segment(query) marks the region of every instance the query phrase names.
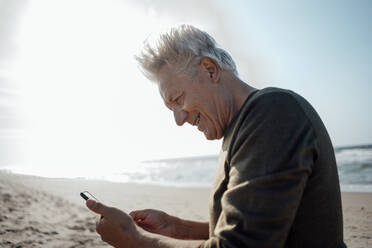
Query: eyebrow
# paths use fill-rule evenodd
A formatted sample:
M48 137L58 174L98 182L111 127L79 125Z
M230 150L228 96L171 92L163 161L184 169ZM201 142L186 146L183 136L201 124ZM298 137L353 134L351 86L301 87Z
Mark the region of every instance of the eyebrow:
M171 103L171 97L168 95L164 95L163 98L164 102L167 104Z
M166 95L162 96L164 102L168 109L169 108L170 110L170 106L171 102L170 100L171 100L169 96L170 95Z
M177 98L183 94L183 92L173 92L168 95L164 96L164 100L169 103L170 103L174 102L176 98Z

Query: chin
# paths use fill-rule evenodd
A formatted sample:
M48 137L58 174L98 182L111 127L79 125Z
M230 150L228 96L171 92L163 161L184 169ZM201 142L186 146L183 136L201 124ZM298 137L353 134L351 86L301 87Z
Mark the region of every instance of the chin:
M204 133L205 136L207 140L218 140L222 138L223 136L224 135L219 136L215 133L212 135L208 135L208 133Z

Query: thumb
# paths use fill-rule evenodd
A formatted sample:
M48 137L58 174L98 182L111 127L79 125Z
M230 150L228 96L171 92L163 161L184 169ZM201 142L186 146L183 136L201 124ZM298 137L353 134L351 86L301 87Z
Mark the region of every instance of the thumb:
M146 218L148 215L147 211L145 210L137 210L130 212L129 216L130 215L135 221L139 220L143 219L142 220Z
M109 207L101 203L91 199L88 199L86 202L86 206L92 211L103 216L108 212Z

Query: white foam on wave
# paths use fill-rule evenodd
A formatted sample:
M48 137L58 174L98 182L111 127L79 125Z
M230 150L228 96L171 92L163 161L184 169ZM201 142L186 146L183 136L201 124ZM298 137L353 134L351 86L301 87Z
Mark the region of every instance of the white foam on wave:
M341 191L344 192L372 192L372 185L362 185L350 184L342 185L341 183Z

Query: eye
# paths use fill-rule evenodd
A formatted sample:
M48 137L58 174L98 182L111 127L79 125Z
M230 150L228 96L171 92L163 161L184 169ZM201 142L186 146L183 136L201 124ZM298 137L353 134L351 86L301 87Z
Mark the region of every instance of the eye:
M179 95L174 101L175 102L178 104L181 104L182 102L182 98L183 94Z

